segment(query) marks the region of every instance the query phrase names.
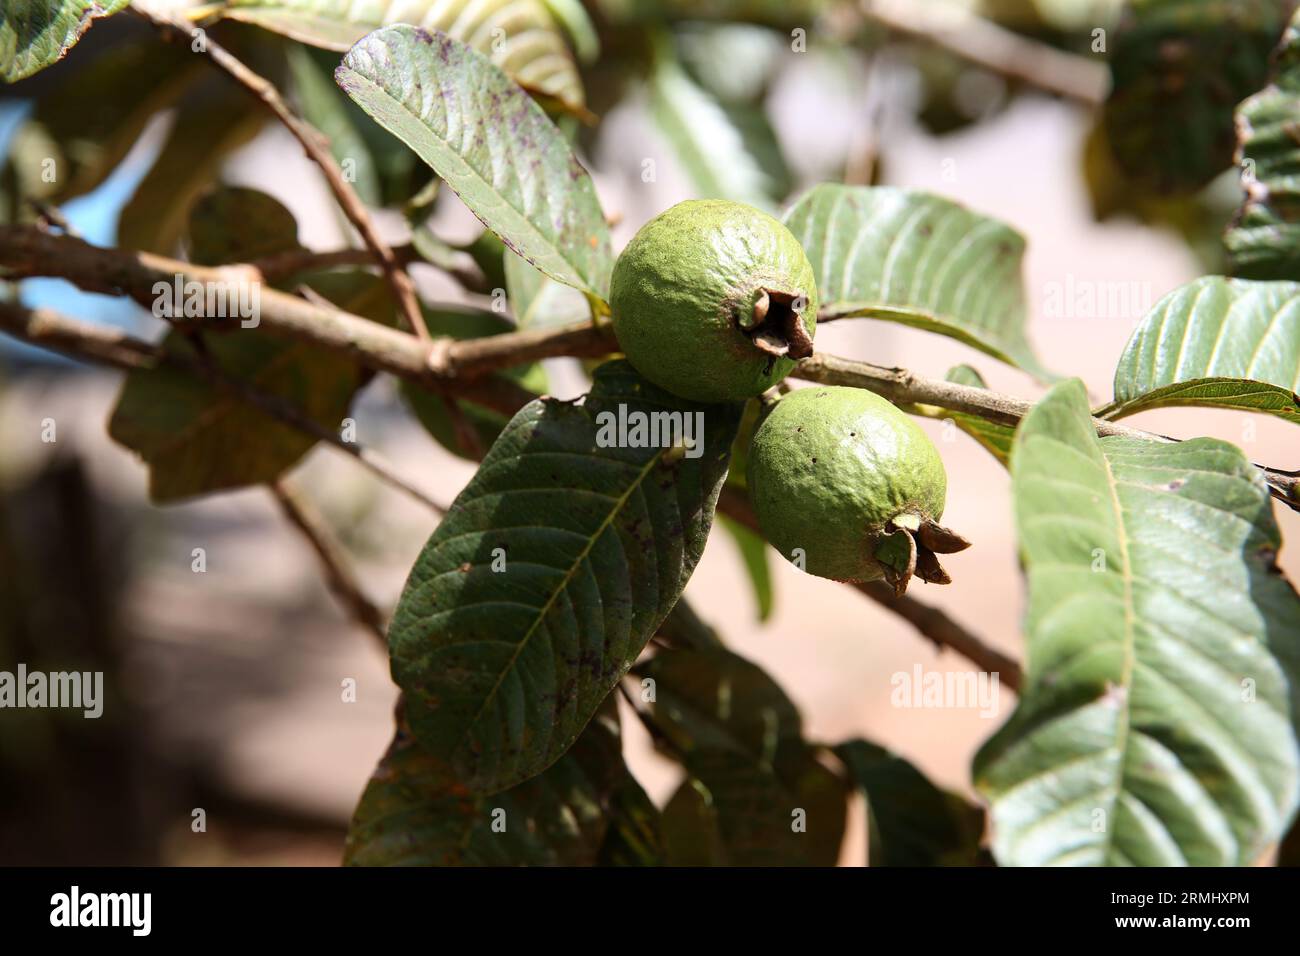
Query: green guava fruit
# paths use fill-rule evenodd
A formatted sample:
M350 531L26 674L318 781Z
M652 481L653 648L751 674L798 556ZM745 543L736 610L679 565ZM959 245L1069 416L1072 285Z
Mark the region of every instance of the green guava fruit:
M937 449L916 423L885 399L859 388L814 387L793 391L780 399L757 429L750 447L747 469L748 491L761 526L772 546L809 573L841 581L864 582L884 578L901 597L913 575L929 583L950 583L935 554L961 551L970 543L937 523L945 506L947 477Z
M800 359L812 354L818 296L812 268L798 240L779 221L748 205L722 200L693 200L677 204L645 225L621 254L612 273L611 309L615 333L628 360L646 379L684 398L704 402L735 401L755 396L782 380Z

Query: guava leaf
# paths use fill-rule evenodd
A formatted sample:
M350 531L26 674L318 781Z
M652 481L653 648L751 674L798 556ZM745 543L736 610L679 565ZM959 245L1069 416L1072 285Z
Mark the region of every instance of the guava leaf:
M893 187L867 187L821 184L806 192L785 214L784 222L803 245L815 272L823 317L862 316L893 321L946 335L1041 377L1051 377L1034 355L1025 334L1026 306L1022 274L1023 238L1007 225L932 194Z
M48 67L63 57L92 24L93 20L117 13L127 5L128 0L6 0L5 9L0 19L0 74L7 83L13 83Z
M50 85L36 93L29 118L18 128L8 148L1 182L7 194L8 216L14 220L24 198L59 204L95 189L116 168L143 131L151 117L180 98L204 68L203 60L179 44L127 44L104 52L85 64L75 59L50 78ZM85 109L86 89L101 91L92 110ZM53 161L51 177L46 162ZM28 155L24 144L33 145Z
M683 597L676 604L657 631L657 636L672 646L696 649L709 649L722 648L723 644L716 630L696 613L688 600Z
M431 31L440 31L486 55L520 86L551 96L571 107L581 108L584 101L582 82L559 22L543 0L496 0L440 2L433 0L367 0L361 3L350 0L228 0L219 12L223 17L248 22L308 44L343 52L367 34L380 28L401 23Z
M775 185L746 147L743 135L720 104L689 77L676 60L670 43L661 42L648 83L650 115L692 184L697 197L729 199L771 211L776 197Z
M376 121L408 145L444 179L474 213L514 251L555 280L574 287L602 303L607 296L612 260L609 232L591 180L562 135L538 105L483 55L449 36L400 25L374 31L350 49L335 75L337 83Z
M542 774L511 789L490 796L472 795L447 778L445 765L421 747L405 728L400 728L362 796L350 826L344 857L345 866L592 866L604 852L616 852L610 844L615 828L625 840L622 848L640 848L623 815L613 825L610 810L623 807L640 789L624 764L617 710L610 700L565 755Z
M497 792L538 774L564 753L676 603L702 552L727 464L739 408L685 403L645 382L622 360L600 366L590 393L579 403L542 398L527 405L508 424L417 559L388 632L394 677L405 693L411 727L426 749L455 768L458 780L475 792ZM699 457L686 457L682 448L629 447L643 436L610 434L605 413L632 424L658 412L703 415L703 434Z
M445 305L422 308L426 326L433 336L447 336L459 340L485 337L515 331L515 326L502 316L474 308ZM404 380L401 384L402 395L428 433L447 450L461 457L468 457L458 438L451 414L442 396ZM467 399L454 399L460 412L474 429L483 448L488 448L494 443L509 420L507 416ZM547 392L547 375L541 364L533 363L515 367L499 372L535 394Z
M361 199L374 207L406 202L420 186L417 174L427 178L429 173L407 146L375 123L337 87L331 76L337 61L337 55L290 44L287 52L287 62L298 106L304 118L324 134L329 143L330 151Z
M222 186L209 191L195 202L190 212L188 231L188 257L193 263L210 266L249 262L299 248L297 223L292 213L273 196L252 188Z
M865 740L851 740L836 747L835 752L845 765L852 781L863 791L868 804L869 866L969 866L978 864L984 823L984 812L958 795L938 788L907 760Z
M121 212L118 225L118 244L123 248L172 255L187 227L192 202L217 179L222 165L231 153L253 139L265 123L268 115L251 96L222 77L212 76L200 82L178 106L176 118L156 159Z
M602 866L644 867L664 865L665 859L660 812L634 777L629 774L614 795L607 812L608 827L596 864Z
M946 415L960 428L972 437L1005 466L1009 465L1015 430L1009 426L989 421L978 416L959 412L947 411ZM987 388L985 381L978 371L968 365L963 364L950 369L945 378L949 382L981 388Z
M723 648L661 651L635 671L639 679L654 681L654 722L666 736L670 753L680 758L690 778L665 811L664 825L670 865L701 862L694 857L705 852L713 865L835 865L845 825L847 791L843 782L823 766L803 738L801 720L793 703L761 668Z
M733 539L753 590L756 607L756 618L759 623L766 622L772 614L774 602L772 577L769 559L769 547L765 539L745 526L723 515L719 523Z
M1286 29L1281 46L1274 53L1273 82L1238 106L1235 118L1238 141L1236 160L1242 171L1246 194L1242 208L1224 237L1233 274L1250 279L1285 279L1300 276L1300 144L1296 134L1300 126L1300 12Z
M1209 276L1194 280L1162 298L1133 333L1117 365L1114 383L1115 401L1099 413L1113 420L1145 409L1175 405L1194 405L1244 409L1272 414L1300 424L1300 282L1256 281Z
M1262 476L1236 447L1209 437L1173 443L1095 435L1082 383L1072 379L1053 388L1020 424L1012 460L1016 521L1028 584L1026 672L1016 711L975 758L975 783L991 804L994 855L1002 865L1249 865L1285 832L1297 806L1299 764L1295 723L1300 708L1300 599L1275 563L1282 543Z
M1233 110L1241 100L1261 88L1267 79L1268 59L1290 15L1289 4L1264 0L1140 0L1129 5L1113 35L1111 57L1112 88L1102 113L1106 134L1118 165L1132 181L1160 194L1188 193L1199 188L1232 163L1234 146Z
M283 423L241 397L190 372L164 363L152 368L129 372L107 427L111 438L137 453L149 467L149 495L158 503L273 481L295 464L315 445L317 439ZM260 328L240 328L203 337L206 359L223 373L292 404L324 428L337 430L363 377L357 366L342 355L302 341L276 338ZM390 322L392 309L385 284L376 276L358 272L321 275L306 281L316 292L350 312ZM163 351L192 362L201 358L192 339L174 330L162 342Z
M508 302L519 329L549 327L582 321L591 317L591 309L585 297L575 289L549 278L511 250L505 249L502 256Z

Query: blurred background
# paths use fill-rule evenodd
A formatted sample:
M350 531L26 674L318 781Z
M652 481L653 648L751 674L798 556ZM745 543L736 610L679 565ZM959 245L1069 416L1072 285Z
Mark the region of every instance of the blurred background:
M348 618L323 584L316 556L263 488L159 507L149 504L146 467L105 433L122 374L61 360L0 336L0 669L104 670L109 700L99 721L59 710L0 711L0 863L337 864L350 812L391 735L395 692L378 642ZM1049 369L1082 377L1096 403L1110 399L1114 365L1138 320L1165 293L1196 276L1221 270L1219 236L1242 197L1237 175L1229 167L1176 197L1145 202L1098 144L1106 72L1094 31L1113 38L1122 10L1117 1L1003 0L880 4L924 25L951 8L1070 54L1083 84L1102 78L1095 100L1045 90L864 14L856 3L668 3L586 0L599 54L580 63L587 122L562 115L593 175L620 248L644 221L681 199L725 190L774 209L821 180L892 184L933 191L1008 222L1025 236L1029 336ZM774 600L765 620L733 538L716 530L686 596L735 651L765 666L801 708L810 740L864 736L897 750L942 785L970 794L969 758L1015 703L1004 688L998 711L892 708L890 675L913 668L968 670L966 660L937 650L900 619L848 588L805 575L769 553ZM217 186L253 187L275 197L295 215L302 245L323 251L357 243L300 146L242 91L209 77L204 63L162 73L136 128L94 187L57 204L68 226L93 243L177 252L184 226L168 219ZM1006 470L962 432L925 420L950 472L946 521L975 543L946 562L954 583L914 591L1019 659L1023 600ZM347 550L367 594L388 611L437 518L330 447L316 446L290 480ZM23 149L53 125L96 136L94 64L129 54L149 65L178 54L142 19L127 13L97 24L59 65L0 91L1 184L9 219L35 215L22 197ZM474 467L436 442L405 405L393 380L378 376L355 402L356 436L437 501L450 503ZM852 320L819 329L817 349L940 377L956 363L972 363L994 389L1032 398L1043 391L1030 377L949 339L875 321ZM1177 436L1214 435L1277 467L1300 468L1293 428L1271 416L1170 409L1141 415L1132 424ZM374 166L377 191L405 176L405 194L375 197L382 232L397 244L421 229L451 247L470 247L482 229L449 190L412 217L418 172ZM272 75L298 104L310 86L300 69L339 59L250 24L221 22L211 33ZM130 301L83 294L56 280L25 280L15 291L24 301L156 339L162 326ZM661 803L674 791L681 771L656 755L635 719L624 719L627 759L650 795ZM426 301L484 303L435 266L417 262L410 269ZM1096 314L1070 307L1072 289L1124 286L1124 307ZM547 362L551 394L573 398L586 382L576 361ZM863 864L866 840L862 806L853 808L842 863ZM1278 510L1284 539L1300 533L1300 516ZM1283 551L1281 567L1300 576L1295 546ZM206 811L206 832L191 828L195 808ZM166 84L192 84L171 97ZM355 702L340 693L354 679Z

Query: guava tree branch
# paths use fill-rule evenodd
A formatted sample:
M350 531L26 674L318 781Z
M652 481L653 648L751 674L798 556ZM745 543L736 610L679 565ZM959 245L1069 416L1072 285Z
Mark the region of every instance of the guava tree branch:
M387 647L385 615L365 594L340 547L327 529L323 520L287 479L281 479L268 486L285 516L299 531L314 551L324 572L329 588L353 620L374 636L386 653Z
M332 307L264 287L260 291L261 322L274 331L339 351L371 369L388 372L435 390L448 390L510 415L531 395L494 371L553 357L599 357L619 349L611 325L582 322L565 326L526 330L469 340L438 339L425 344L413 336ZM51 235L33 226L0 226L0 274L13 278L36 276L65 278L86 291L128 295L148 308L157 298L155 283L173 284L175 278L209 284L237 297L244 282L261 282L261 274L250 265L203 267L154 255L96 247L74 237ZM798 363L793 375L813 382L867 388L896 403L935 405L1013 427L1032 409L1032 402L988 390L920 376L903 369L887 368L819 353ZM1300 476L1260 465L1274 498L1300 511ZM1095 417L1096 433L1165 442L1177 440ZM220 332L221 321L199 319L194 326Z
M897 404L927 404L977 416L988 421L1015 427L1034 405L1029 401L985 389L917 376L906 369L884 367L819 353L800 362L793 374L800 378L822 384L858 387L871 390ZM1300 476L1279 469L1256 464L1263 473L1272 496L1294 510L1300 510ZM1093 421L1098 436L1119 436L1151 441L1174 442L1179 440L1095 417Z
M386 241L379 235L365 205L346 179L331 153L326 137L289 107L273 84L255 72L206 34L197 52L204 54L219 68L263 103L288 131L299 141L308 157L320 168L329 187L348 219L356 228L368 250L382 269L403 315L420 339L429 338L411 278ZM140 14L164 31L174 31L189 39L194 28L163 13L136 7Z
M1006 29L954 3L917 2L913 0L860 0L862 14L897 34L935 45L965 60L1006 78L1092 106L1104 102L1109 86L1109 72L1106 64L1075 54L1064 52Z
M292 404L277 396L263 391L244 381L225 376L214 366L164 351L161 347L132 337L119 330L81 322L47 309L33 309L7 302L0 302L0 330L29 343L73 357L128 370L155 368L162 364L172 365L257 408L278 421L348 454L378 478L440 514L446 509L424 492L398 475L391 465L376 452L358 443L346 442L332 430L323 427Z
M290 250L250 262L267 282L275 282L305 272L326 270L343 266L358 266L373 265L374 259L367 249L344 248L336 250L318 251L306 249ZM403 265L424 264L446 273L468 292L487 293L491 291L491 283L471 255L463 250L450 249L445 257L436 262L430 262L424 259L411 243L393 247L394 254Z

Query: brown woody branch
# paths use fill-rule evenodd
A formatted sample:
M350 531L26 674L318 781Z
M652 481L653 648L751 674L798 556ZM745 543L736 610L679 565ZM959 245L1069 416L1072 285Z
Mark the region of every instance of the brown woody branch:
M613 330L607 323L582 322L560 327L528 330L469 340L437 339L426 345L411 335L338 309L263 287L260 292L261 320L271 330L345 353L369 369L386 371L440 392L449 390L510 415L531 397L524 389L491 372L551 357L598 357L619 350ZM174 283L175 277L224 287L228 295L238 295L242 283L259 281L262 275L250 265L203 267L155 255L95 247L75 237L50 235L33 226L0 226L0 271L12 278L35 276L66 278L85 291L125 294L149 308L156 299L155 283ZM899 404L933 405L1014 427L1032 407L1032 402L984 389L919 376L907 371L818 353L798 364L793 375L812 382L867 388ZM1274 498L1300 511L1300 476L1260 465ZM1103 419L1093 419L1098 434L1167 442L1176 440ZM201 326L218 331L231 326L200 319Z
M1111 85L1106 63L1063 51L1020 35L955 4L918 2L914 0L861 0L860 9L867 18L887 27L896 34L937 46L965 60L1006 78L1092 106L1102 104Z
M383 270L401 312L414 332L422 339L429 339L412 280L390 246L378 233L366 207L344 176L330 151L328 139L313 126L293 112L274 85L251 69L209 36L205 36L200 49L214 64L263 103L300 143L309 159L320 168L328 185L346 216L356 229L373 258ZM178 32L189 38L194 28L163 13L140 9L140 13L160 28Z
M354 621L373 635L387 652L386 622L384 614L365 594L340 547L328 531L322 518L288 481L282 479L270 485L270 489L286 518L298 529L317 555L330 589Z

